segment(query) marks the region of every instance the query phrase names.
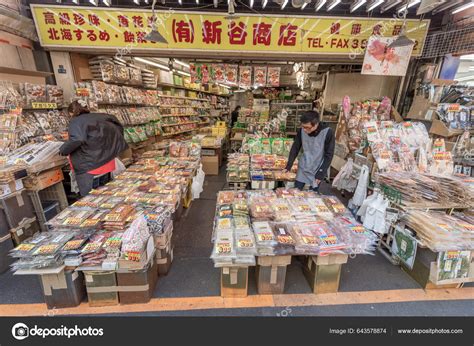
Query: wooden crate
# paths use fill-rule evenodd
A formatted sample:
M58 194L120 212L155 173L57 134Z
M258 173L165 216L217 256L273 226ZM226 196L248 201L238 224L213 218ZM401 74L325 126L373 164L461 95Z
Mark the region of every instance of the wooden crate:
M38 174L31 175L27 178L24 179L24 185L28 190L32 190L39 191L49 187L60 182L64 179L63 173L61 167L57 167L50 170L44 171Z
M248 293L248 267L225 267L221 269L221 296L225 298L242 298L247 297Z
M117 280L115 271L85 271L84 273L89 306L94 307L118 305L119 299L117 288Z
M284 292L285 286L287 266L291 263L291 256L261 256L257 258L256 276L257 286L258 294L281 294Z
M332 254L325 256L306 256L304 260L303 272L314 294L330 293L334 293L338 292L339 287L342 264L347 263L348 255L342 254Z

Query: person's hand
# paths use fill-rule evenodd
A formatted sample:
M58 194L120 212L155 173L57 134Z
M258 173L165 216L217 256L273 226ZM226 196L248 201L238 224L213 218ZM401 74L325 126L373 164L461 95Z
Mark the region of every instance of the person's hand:
M316 187L317 185L318 187L321 182L321 180L319 179L315 179L314 184L315 182Z

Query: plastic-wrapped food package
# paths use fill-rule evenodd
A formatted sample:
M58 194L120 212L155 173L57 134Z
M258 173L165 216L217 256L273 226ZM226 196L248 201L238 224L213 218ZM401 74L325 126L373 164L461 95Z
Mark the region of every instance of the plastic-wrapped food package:
M129 227L123 234L122 239L122 252L125 256L124 255L125 259L134 260L138 257L136 255L140 254L144 248L146 243L150 236L150 235L146 219L142 215L134 220Z
M275 237L277 243L274 247L274 255L280 255L295 254L295 246L296 242L290 233L288 227L287 223L271 223L272 230Z
M33 256L53 256L57 254L66 242L70 240L75 234L71 232L50 232L50 236L48 241L43 243L36 248L33 252Z
M232 205L228 204L224 204L217 206L217 216L221 218L228 217L232 217L233 215L233 210Z
M106 210L99 210L94 213L90 216L82 223L80 227L83 228L94 228L99 226L105 221L105 217L108 213L110 211Z
M311 227L308 226L308 223L291 223L289 226L289 230L296 242L295 247L295 251L299 254L316 255L319 253L319 249L318 240L315 234L311 231Z
M223 217L225 218L217 218L215 221L215 227L216 231L220 231L231 230L233 229L233 219L228 217Z
M257 253L255 238L254 234L249 228L244 230L236 230L234 236L235 234L235 239L237 256L244 255L250 255L255 256Z
M351 216L338 216L332 220L335 233L338 234L342 241L350 246L348 250L352 254L374 254L378 241L378 237L372 232L368 230Z
M269 202L268 198L259 197L255 197L251 199L250 211L251 215L254 219L265 220L270 220L274 217L274 213L270 203Z
M12 250L10 252L10 256L17 258L27 257L31 257L36 249L43 244L44 244L52 237L52 233L48 232L38 232L32 237L27 239Z
M233 231L226 230L228 231L220 231L216 232L216 237L213 248L211 256L216 266L228 264L232 264L232 262L236 257L236 251L234 241L234 235Z
M248 217L240 216L236 216L238 217L234 217L234 225L236 230L244 230L249 229L251 228L249 219Z
M106 61L100 61L100 71L102 76L102 80L105 82L112 82L116 81L115 75L114 72L114 65L112 62Z
M252 222L252 226L255 236L259 255L274 255L274 248L277 244L276 240L271 227L269 223L264 221L260 221L258 222Z
M469 275L471 264L471 251L445 251L438 254L437 263L437 277L438 281L457 279L467 278Z
M275 202L270 205L273 209L275 217L274 216L275 221L290 221L292 218L292 210L286 199L281 198L277 198Z
M295 197L288 200L292 208L293 214L294 215L309 215L314 213L312 210L310 205L307 199L300 197Z
M45 102L47 101L46 94L46 86L44 85L34 84L28 83L24 83L23 85L23 89L25 93L26 97L26 101L27 107L31 108L32 107L32 103L41 102Z
M48 102L56 103L58 108L62 107L64 103L64 96L62 87L55 85L46 85L46 89L47 101Z
M312 209L316 214L319 217L323 219L328 220L333 218L333 214L322 198L311 198L307 200Z
M317 237L317 241L320 248L321 253L341 252L345 249L347 249L348 245L342 242L334 232L332 227L327 223L323 221L319 221L308 225L312 233Z
M95 212L92 210L86 210L67 208L59 214L54 218L49 221L48 224L54 227L78 227Z
M65 255L76 255L80 254L84 245L89 239L94 232L93 230L83 230L85 231L74 232L74 234L72 238L68 241L65 244L61 249L61 253Z
M367 138L368 142L379 142L382 140L379 132L378 129L377 123L375 121L371 121L364 124L364 128Z
M249 209L248 205L247 200L243 199L237 199L239 200L235 200L233 204L232 203L233 213L234 217L239 216L248 217L249 213Z
M344 214L348 213L348 210L340 200L333 196L325 196L324 195L323 200L327 207L335 214Z

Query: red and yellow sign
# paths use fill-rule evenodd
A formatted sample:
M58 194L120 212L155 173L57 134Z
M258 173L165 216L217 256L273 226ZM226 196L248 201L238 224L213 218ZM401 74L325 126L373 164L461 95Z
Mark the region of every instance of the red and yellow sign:
M334 54L363 55L368 38L373 35L388 37L399 35L402 25L400 20L385 18L351 18L241 15L233 19L228 19L223 14L193 12L187 13L171 10L157 12L158 22L157 29L165 38L168 43L159 43L147 41L145 37L151 29L152 15L150 10L138 10L58 6L31 5L34 18L42 46L49 47L78 47L99 49L104 48L126 48L141 50L156 49L255 52L261 51L270 52ZM407 20L407 35L416 42L413 51L414 56L420 56L429 24L429 20Z

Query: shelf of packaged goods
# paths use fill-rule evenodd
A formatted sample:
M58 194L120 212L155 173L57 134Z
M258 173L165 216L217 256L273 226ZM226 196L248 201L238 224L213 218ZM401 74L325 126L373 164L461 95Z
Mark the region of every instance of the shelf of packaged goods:
M198 114L179 114L175 115L167 114L161 114L162 119L163 118L170 117L182 117L186 116L189 117L198 116Z
M162 105L164 106L160 106L160 108L171 108L169 109L176 108L191 108L206 109L210 109L210 107L191 106L189 105L176 105L170 106Z
M164 132L163 137L167 138L165 137L170 137L180 134L196 131L197 129L198 128L194 128L192 129L186 130L173 133L169 134L171 133L165 133Z
M221 116L219 115L199 115L199 117L204 118L210 118L214 117L216 118Z
M202 98L197 98L181 96L167 95L159 95L159 97L164 98L173 98L182 99L195 100L199 101L210 102L208 99Z
M198 121L193 121L191 122L182 123L168 124L163 124L160 126L165 127L169 127L174 126L185 125L199 123Z
M165 83L159 83L156 85L163 87L175 88L185 90L196 92L200 92L212 95L227 97L231 96L228 94L215 93L213 92L200 90L198 89L190 88L183 86Z
M113 103L102 102L98 103L98 106L107 106L124 107L159 107L159 105L146 104L128 103Z

